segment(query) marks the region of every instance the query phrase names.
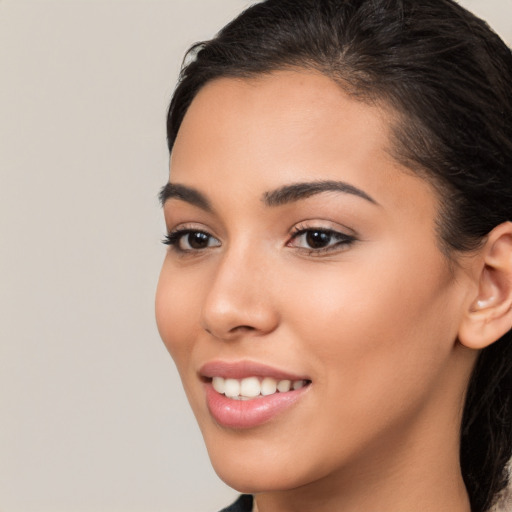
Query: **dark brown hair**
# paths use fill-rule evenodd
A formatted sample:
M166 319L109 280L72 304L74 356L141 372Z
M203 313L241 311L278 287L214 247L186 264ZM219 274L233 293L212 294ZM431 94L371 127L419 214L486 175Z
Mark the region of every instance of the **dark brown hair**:
M363 101L380 103L391 107L400 117L393 131L395 157L434 183L441 199L438 223L440 243L447 255L476 248L495 226L512 218L512 56L510 50L485 23L451 0L268 0L252 6L230 23L213 40L196 45L191 49L170 105L167 121L168 146L171 151L185 113L197 93L207 82L220 77L249 77L291 67L314 69L332 78L346 91ZM508 480L506 465L512 454L512 342L510 333L481 352L470 382L462 421L460 461L473 512L487 512Z

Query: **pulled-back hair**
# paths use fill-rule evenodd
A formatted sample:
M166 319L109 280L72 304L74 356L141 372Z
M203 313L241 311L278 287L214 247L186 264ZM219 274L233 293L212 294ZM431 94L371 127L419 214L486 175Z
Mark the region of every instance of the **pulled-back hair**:
M392 131L394 157L433 184L439 194L440 204L437 221L440 246L448 258L458 253L477 249L496 225L512 219L512 54L498 36L482 21L451 0L268 0L252 6L230 23L212 40L195 45L190 51L170 106L167 121L168 146L171 151L183 118L194 97L207 82L222 77L249 77L289 68L311 69L329 76L347 93L361 101L390 107L396 118ZM480 353L470 381L462 420L460 461L473 512L487 512L508 482L506 466L512 454L512 335L511 331Z

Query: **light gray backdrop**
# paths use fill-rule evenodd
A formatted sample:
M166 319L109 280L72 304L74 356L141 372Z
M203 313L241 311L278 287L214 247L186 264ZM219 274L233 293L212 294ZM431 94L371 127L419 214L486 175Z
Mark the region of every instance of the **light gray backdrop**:
M220 483L209 466L201 437L186 403L174 366L160 341L154 324L153 295L164 250L159 241L165 232L156 194L167 178L168 157L165 142L165 112L184 51L191 43L209 37L250 2L246 0L0 0L0 512L214 512L233 499L236 493ZM462 3L489 20L507 41L512 42L512 0L466 0Z

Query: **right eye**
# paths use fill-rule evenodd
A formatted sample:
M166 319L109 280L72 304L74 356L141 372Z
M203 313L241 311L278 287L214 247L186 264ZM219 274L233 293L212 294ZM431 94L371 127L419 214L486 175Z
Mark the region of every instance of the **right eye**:
M204 231L191 229L179 229L166 235L163 241L163 243L172 247L177 251L182 252L191 252L203 250L212 247L217 247L221 245L220 241L218 240L210 234Z

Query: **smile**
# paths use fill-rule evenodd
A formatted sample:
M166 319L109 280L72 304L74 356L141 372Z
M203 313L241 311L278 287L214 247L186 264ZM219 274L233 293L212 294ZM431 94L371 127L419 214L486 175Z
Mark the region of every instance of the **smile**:
M259 377L253 376L242 379L226 378L216 376L212 378L212 386L216 392L234 400L249 400L286 392L300 389L310 382L303 379L293 381L288 379L278 380L271 377Z
M293 408L310 390L312 382L307 376L295 374L252 361L212 361L200 368L199 375L204 387L207 408L213 420L222 427L238 429L248 429L260 426L283 415L287 411Z

